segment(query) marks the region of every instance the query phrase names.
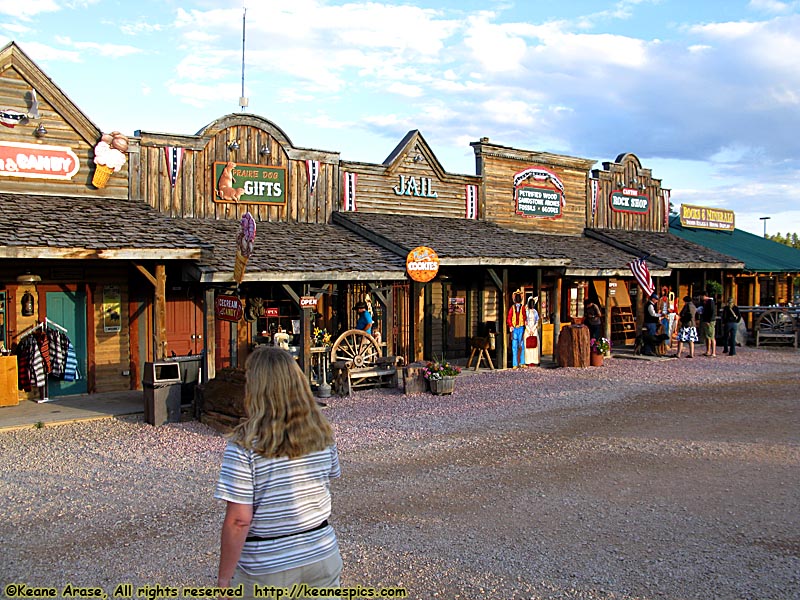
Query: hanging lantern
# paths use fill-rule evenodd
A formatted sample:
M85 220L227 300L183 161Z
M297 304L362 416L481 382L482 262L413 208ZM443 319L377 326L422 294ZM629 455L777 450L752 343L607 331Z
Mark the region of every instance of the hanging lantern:
M23 295L21 299L21 314L26 317L34 315L34 296L29 292L31 291L26 291Z

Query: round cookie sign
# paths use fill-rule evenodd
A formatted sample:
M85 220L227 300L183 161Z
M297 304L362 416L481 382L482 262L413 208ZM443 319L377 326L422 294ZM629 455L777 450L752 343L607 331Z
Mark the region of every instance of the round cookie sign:
M437 275L439 267L439 259L436 253L433 249L422 246L413 249L409 253L406 260L407 272L412 280L423 283L431 280Z

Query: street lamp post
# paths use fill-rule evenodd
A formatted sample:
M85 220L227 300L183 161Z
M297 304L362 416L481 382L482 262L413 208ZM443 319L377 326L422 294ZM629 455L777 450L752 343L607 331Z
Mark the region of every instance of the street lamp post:
M760 220L762 220L764 224L764 230L763 237L765 238L767 237L766 230L766 226L767 224L766 221L772 218L768 216L766 217L761 217Z

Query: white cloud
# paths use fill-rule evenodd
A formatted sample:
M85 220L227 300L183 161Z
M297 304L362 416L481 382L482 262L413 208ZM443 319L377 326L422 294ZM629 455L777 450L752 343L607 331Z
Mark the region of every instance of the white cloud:
M64 50L50 45L33 42L26 41L18 43L19 47L33 59L38 62L44 62L57 61L75 63L82 62L82 58L80 53L72 50Z
M180 101L195 107L201 108L228 98L234 103L239 97L242 89L235 84L219 84L207 85L195 83L185 83L169 82L166 87L169 93Z
M120 30L123 34L132 36L137 35L163 31L162 25L155 23L149 23L142 21L133 23L123 24L119 26Z
M788 13L797 8L799 3L795 1L788 2L776 0L750 0L748 7L753 10L763 12L777 14L784 13Z
M95 54L116 59L142 53L142 49L130 45L110 44L105 44L93 42L87 42L73 41L70 37L57 36L56 41L62 45L69 46L84 51L90 51Z
M406 84L399 82L392 83L386 88L388 92L411 98L417 98L423 95L423 90L419 86Z
M27 21L42 13L53 12L60 10L58 3L53 0L0 0L0 14L6 14Z
M0 29L7 31L14 35L26 34L32 31L31 28L21 24L15 23L4 23L0 25Z

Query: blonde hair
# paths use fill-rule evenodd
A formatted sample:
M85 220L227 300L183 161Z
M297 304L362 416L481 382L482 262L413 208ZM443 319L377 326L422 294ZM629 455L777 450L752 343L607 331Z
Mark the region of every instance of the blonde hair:
M266 346L259 348L250 355L245 363L246 371L245 402L246 419L235 428L229 438L234 443L269 458L283 457L294 458L321 450L333 444L333 434L330 426L320 410L313 396L307 379L290 353L280 348Z

